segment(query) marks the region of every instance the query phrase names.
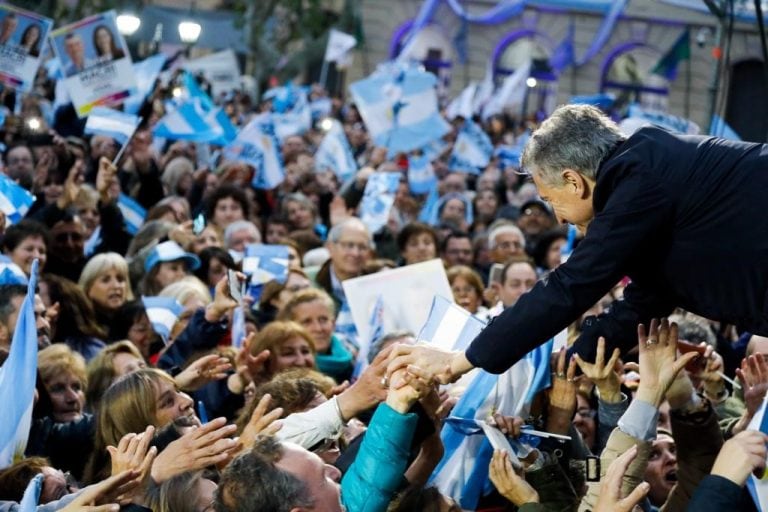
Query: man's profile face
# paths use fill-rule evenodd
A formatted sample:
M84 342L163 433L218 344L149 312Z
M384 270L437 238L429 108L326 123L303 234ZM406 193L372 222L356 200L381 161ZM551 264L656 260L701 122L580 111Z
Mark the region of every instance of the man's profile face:
M592 193L585 178L572 170L566 169L563 173L570 172L569 176L572 180L558 186L551 185L545 182L534 173L533 179L541 199L550 204L558 224L570 223L575 225L582 235L586 234L587 228L594 217L594 210L592 202Z
M344 512L340 497L340 488L341 473L336 467L324 463L316 454L291 443L283 443L283 455L276 465L279 469L289 472L305 484L310 495L314 502L314 509L319 511L336 512Z
M65 40L65 50L67 54L73 62L77 63L82 62L84 54L84 49L82 41L79 36L75 36Z

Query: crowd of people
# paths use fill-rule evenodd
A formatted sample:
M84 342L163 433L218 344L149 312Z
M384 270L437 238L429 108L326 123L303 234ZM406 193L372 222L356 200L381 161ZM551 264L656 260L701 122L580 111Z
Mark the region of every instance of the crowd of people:
M39 510L228 511L458 511L460 506L428 482L445 452L440 433L461 389L444 387L420 367L390 367L393 346L416 343L416 332L385 332L369 347L366 370L353 379L361 347L341 282L440 257L456 304L488 322L560 267L569 231L520 169L494 160L478 173L448 171L448 159L461 119L455 121L442 154L433 161L441 205L434 225L417 221L425 196L411 193L407 176L409 157L374 145L354 104L333 97L330 116L341 121L360 170L348 182L315 165L314 153L324 133L320 126L282 141L285 180L272 191L251 187L255 169L240 162L210 158L193 142L154 140L152 131L175 84L157 84L142 108L143 122L114 166L119 144L104 135L86 136L70 105L47 117L54 89L42 70L35 94L19 100L21 117L49 118L53 143L31 144L18 123L7 122L2 172L37 197L22 221L0 224L5 265L14 270L0 287L0 358L7 358L34 259L40 263L35 306L39 352L36 400L25 456L0 472L0 510L15 510L33 476L45 476ZM493 486L486 489L477 510L710 511L753 507L744 487L750 474L763 475L767 436L750 428L768 390L768 339L679 310L674 316L639 328L634 350L610 352L601 339L593 360L553 353L551 387L534 398L527 417L505 416L501 410L487 419L511 439L520 437L527 426L561 436L543 440L522 458L496 450L488 471ZM263 243L288 246L290 267L285 281L271 281L242 307L231 295L228 270L239 272L247 245ZM367 179L373 172L395 172L401 179L386 227L371 233L358 211ZM174 297L184 308L166 339L155 332L140 297ZM270 103L235 91L219 100L236 126L244 126L255 113L270 110ZM538 126L497 115L483 125L494 143L510 145ZM624 279L568 329L569 341L623 297ZM117 201L123 193L147 209L146 219L134 235L129 234ZM245 340L232 339L233 312L244 308ZM199 215L206 220L203 229L192 229ZM678 340L690 342L681 355Z

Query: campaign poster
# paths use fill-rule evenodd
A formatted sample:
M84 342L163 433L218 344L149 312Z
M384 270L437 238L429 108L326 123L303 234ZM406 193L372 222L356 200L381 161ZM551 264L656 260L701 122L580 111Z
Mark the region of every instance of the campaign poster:
M0 83L21 92L27 92L32 89L35 77L40 64L40 58L45 42L52 27L53 20L42 17L32 12L26 11L7 4L0 4Z
M94 106L110 106L122 103L129 95L138 92L130 55L124 39L117 29L114 10L101 14L89 17L67 26L54 30L51 35L52 46L60 62L64 83L79 117L85 117Z

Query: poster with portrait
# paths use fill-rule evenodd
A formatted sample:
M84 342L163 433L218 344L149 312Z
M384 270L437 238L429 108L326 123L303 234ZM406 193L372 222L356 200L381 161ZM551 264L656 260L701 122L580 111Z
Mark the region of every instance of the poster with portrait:
M67 26L54 30L51 35L51 42L61 66L65 86L80 117L85 117L94 106L109 106L122 103L128 96L137 90L130 54L123 38L117 29L114 10L89 17Z
M8 4L0 4L0 82L5 85L21 92L28 92L32 88L35 76L40 64L40 57L43 52L44 44L52 27L53 20L42 17L32 12L17 8Z

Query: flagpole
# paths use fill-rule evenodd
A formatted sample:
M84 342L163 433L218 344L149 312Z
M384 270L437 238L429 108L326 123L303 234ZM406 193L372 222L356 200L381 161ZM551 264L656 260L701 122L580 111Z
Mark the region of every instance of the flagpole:
M113 160L111 165L116 166L123 154L136 132L138 128L141 124L143 122L143 118L139 118L139 121L134 128L130 135L126 141L122 146L115 158Z
M322 88L327 90L326 83L327 76L328 72L328 62L325 58L322 65L319 81Z

